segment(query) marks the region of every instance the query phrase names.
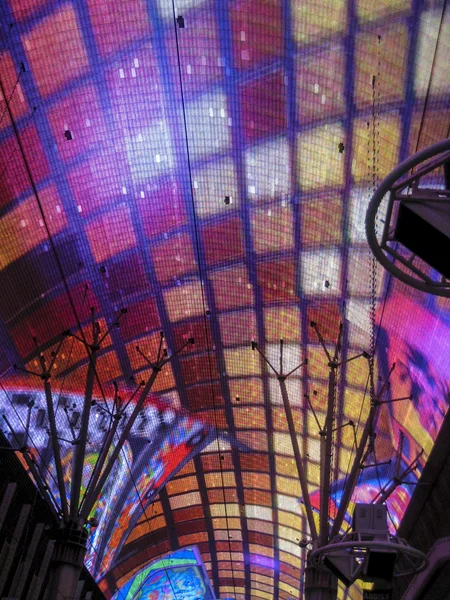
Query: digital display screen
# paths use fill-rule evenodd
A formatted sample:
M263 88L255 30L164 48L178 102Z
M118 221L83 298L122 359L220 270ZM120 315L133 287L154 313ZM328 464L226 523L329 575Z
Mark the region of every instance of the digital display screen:
M126 390L149 375L150 365L136 349L137 345L150 361L156 356L161 330L170 355L192 337L196 339L158 375L154 389L158 426L149 417L131 436L97 507L99 524L91 534L87 565L109 599L139 571L176 548L197 546L217 598L280 600L303 597L306 550L298 544L309 535L293 451L277 379L250 345L255 340L277 370L280 365L279 339L284 339L284 373L308 359L286 382L317 524L320 504L320 432L327 408L328 360L309 322L316 322L328 350L336 343L340 321L344 324L343 359L376 348L375 383L380 387L395 362L385 399L413 398L380 406L376 422L377 436L369 462L384 465L362 470L345 520L348 524L355 502L370 502L394 477L396 463L402 471L424 450L406 484L398 487L388 500L391 531L399 524L447 411L449 399L449 302L411 291L374 264L365 238L365 215L372 192L393 167L410 154L449 135L450 27L444 1L416 3L408 0L231 0L223 4L209 0L87 0L83 1L5 0L2 5L0 80L0 286L0 379L5 390L0 406L20 432L28 409L14 402L17 395L34 396L44 412L43 394L35 378L12 373L14 363L38 372L40 349L49 357L67 328L90 337L92 308L104 334L122 307L128 311L103 342L96 369L107 398L113 398L113 381ZM357 360L340 369L336 399L337 429L334 438L330 511L334 513L355 452L352 420L359 440L369 413L367 361ZM87 351L79 341L66 340L51 372L56 392L80 406L87 372ZM48 483L56 496L44 414L33 408L31 426L34 442L49 466ZM61 442L66 480L70 480L72 444ZM99 449L94 436L85 472L85 484ZM339 598L357 599L357 587L339 591ZM73 439L61 412L60 437Z

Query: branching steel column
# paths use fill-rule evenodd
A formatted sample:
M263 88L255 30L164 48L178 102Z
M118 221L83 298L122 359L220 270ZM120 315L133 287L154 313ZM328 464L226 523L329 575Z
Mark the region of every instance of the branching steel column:
M68 506L61 458L60 448L58 438L54 408L51 388L48 374L44 373L42 376L44 383L44 387L48 413L50 428L50 435L53 454L60 497L63 520L66 524L69 520ZM43 362L43 357L41 357L41 362Z
M292 445L294 453L302 494L304 504L311 533L311 537L314 542L317 538L317 532L308 489L307 479L299 446L292 413L285 382L286 378L285 376L278 376L279 383L285 411Z
M97 336L95 336L94 343L91 348L87 375L83 409L79 436L76 446L75 444L74 461L70 499L70 517L73 522L78 522L78 512L81 489L83 477L83 471L87 440L88 430L91 408L94 382L95 376L96 354L98 347L96 344L97 340Z
M330 362L330 370L328 386L328 402L326 419L325 424L325 430L321 432L321 481L320 508L320 521L319 544L321 546L327 544L329 533L329 505L331 468L333 429L333 419L336 381L336 371L337 365Z

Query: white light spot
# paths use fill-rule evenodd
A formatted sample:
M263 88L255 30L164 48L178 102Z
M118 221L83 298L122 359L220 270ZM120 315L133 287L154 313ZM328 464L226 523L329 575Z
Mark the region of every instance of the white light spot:
M320 84L316 83L314 85L314 93L317 94L319 93L319 85Z
M158 154L156 154L155 157L155 161L156 163L160 163L161 161L161 156Z
M323 106L326 102L326 98L325 94L322 94L321 99L321 103Z
M82 209L81 205L78 205L77 208L79 213L83 212L82 211Z
M90 127L91 125L90 119L86 119L86 127Z
M145 198L145 192L142 190L140 193L141 198Z
M131 74L134 79L136 76L136 72L135 68L132 68L131 70Z
M241 31L240 34L240 41L243 42L246 40L246 35L245 31Z
M190 64L189 63L186 67L186 70L189 75L192 74L192 68Z
M56 205L56 212L60 214L61 212L61 207L58 205Z
M256 187L254 185L250 185L248 188L249 193L252 194L256 194Z
M127 189L124 185L122 188L122 192L124 196L125 195L127 194Z
M20 223L22 228L26 227L26 222L25 220L21 220L21 221Z
M214 117L214 112L213 107L210 107L209 110L209 115L210 117Z
M138 58L134 58L134 67L138 68L139 66L139 60Z
M225 118L226 114L225 113L225 109L222 108L220 111L220 114L221 118Z
M125 76L124 71L123 69L119 69L119 75L121 79L122 77L122 80Z

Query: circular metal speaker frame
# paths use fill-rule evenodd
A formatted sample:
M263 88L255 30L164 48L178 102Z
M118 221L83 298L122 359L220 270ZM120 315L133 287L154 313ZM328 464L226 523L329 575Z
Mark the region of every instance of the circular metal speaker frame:
M412 547L403 539L388 533L380 533L372 531L355 531L336 538L329 544L312 550L309 556L310 564L317 568L327 568L323 563L326 557L341 556L356 559L351 575L352 581L363 577L364 564L371 551L395 553L397 557L394 572L394 577L416 574L424 570L428 565L428 557L419 550Z
M415 255L411 252L408 258L387 243L395 241L391 238L392 230L390 221L395 211L395 203L399 201L410 202L419 201L446 202L450 203L450 194L448 190L426 190L423 194L418 186L420 178L446 163L450 161L450 139L446 139L420 151L400 163L381 183L371 198L366 215L366 234L369 245L376 258L385 269L401 281L416 289L439 296L450 297L450 281L442 277L438 280L431 277L414 264ZM376 225L380 207L387 194L389 194L384 230L379 241L376 230ZM402 264L403 269L399 268L395 261ZM416 170L410 174L411 169ZM408 189L408 194L403 192Z

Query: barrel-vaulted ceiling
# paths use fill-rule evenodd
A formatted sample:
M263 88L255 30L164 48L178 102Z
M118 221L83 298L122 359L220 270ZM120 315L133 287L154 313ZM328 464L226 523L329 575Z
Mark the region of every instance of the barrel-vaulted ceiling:
M34 370L38 351L52 352L65 330L90 332L91 306L103 332L123 307L127 312L102 345L97 364L96 397L113 398L115 380L124 396L150 372L142 353L155 356L162 331L170 354L192 337L196 339L159 373L147 411L171 432L156 443L154 419L144 416L135 434L148 444L128 444L115 472L117 491L100 507L118 529L102 525L92 537L88 563L108 598L141 567L171 550L197 544L217 596L246 600L302 598L305 550L298 542L308 535L294 455L277 380L251 346L253 339L274 365L279 366L279 340L283 338L285 373L308 359L288 380L288 390L315 514L319 506L319 428L309 404L322 424L327 400L328 361L310 322L315 321L327 345L333 344L343 321L343 358L376 348L377 377L384 378L395 361L388 397L413 394L413 400L382 406L372 463L394 459L402 431L405 436L402 459L405 466L424 448L413 479L418 477L446 412L449 387L449 302L406 289L373 264L364 233L365 211L373 189L402 158L450 134L450 11L441 0L213 0L2 0L0 79L8 105L1 103L0 144L0 361L3 412L17 416L24 394L41 399L40 381L13 371L13 364ZM369 409L367 360L356 360L340 371L336 401L336 427L355 422L334 432L333 481L343 482ZM83 388L88 355L77 339L67 338L54 364L53 387L69 399L71 413ZM370 501L393 474L394 463L362 470L354 499ZM414 488L401 485L387 501L393 528L398 524ZM30 424L37 443L45 446L45 415L36 410ZM57 414L59 431L68 429L67 409ZM339 483L333 486L330 502L337 502ZM163 461L168 478L155 476ZM358 598L352 587L340 597Z

